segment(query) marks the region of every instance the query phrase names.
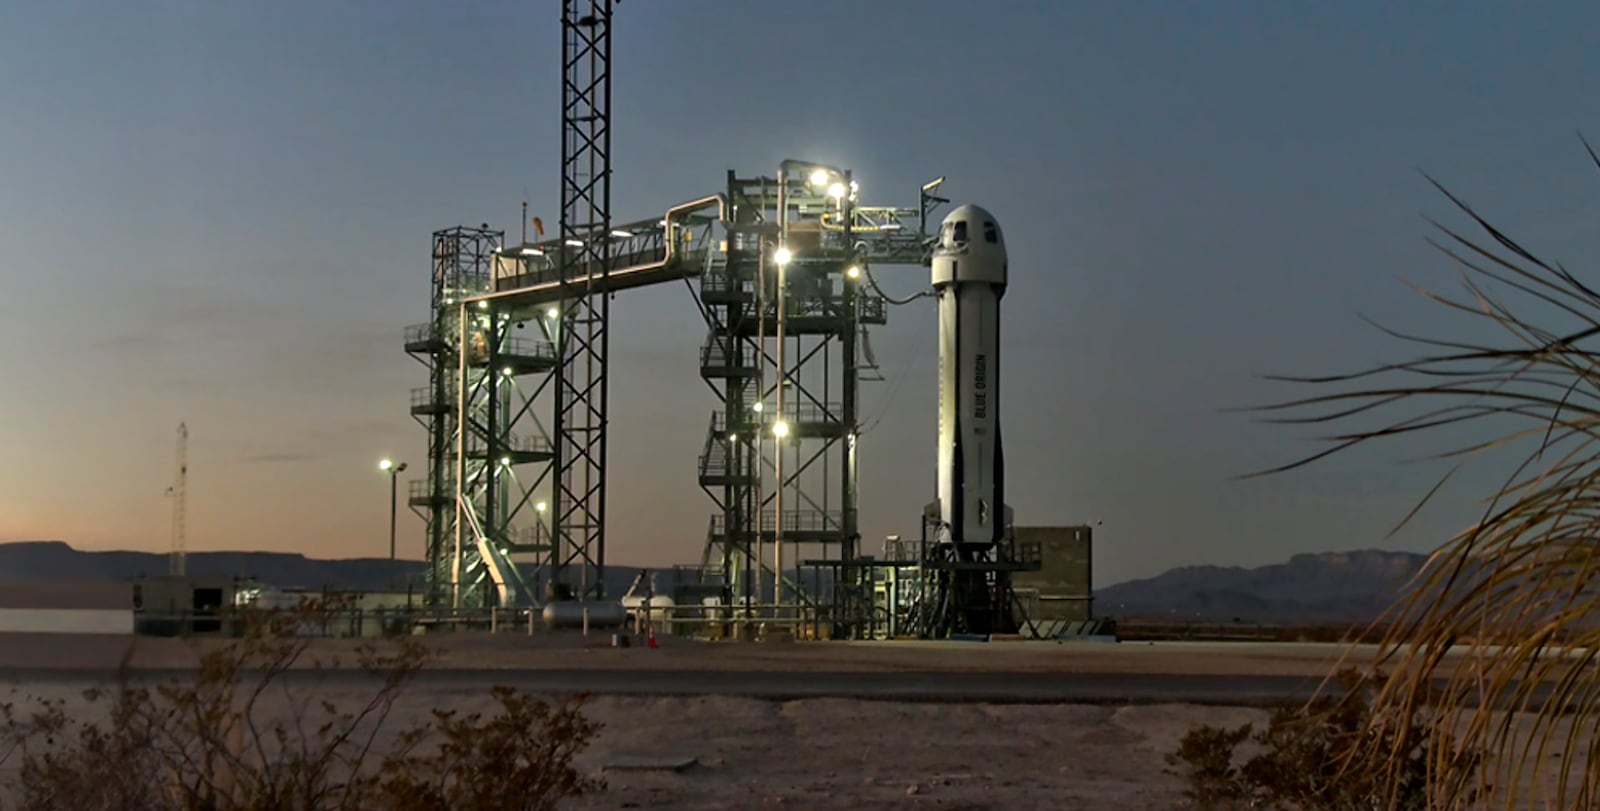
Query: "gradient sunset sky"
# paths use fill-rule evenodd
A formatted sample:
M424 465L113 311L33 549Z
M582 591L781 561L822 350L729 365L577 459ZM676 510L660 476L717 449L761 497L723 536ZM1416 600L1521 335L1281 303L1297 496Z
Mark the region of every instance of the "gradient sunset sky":
M1406 448L1359 454L1292 475L1238 483L1229 478L1309 451L1304 433L1222 411L1301 393L1258 374L1341 371L1414 353L1361 322L1360 314L1420 332L1453 324L1402 283L1450 286L1453 267L1427 244L1424 214L1463 221L1418 173L1423 169L1589 281L1600 186L1577 135L1600 136L1594 96L1600 58L1586 43L1600 17L1590 3L1539 4L1537 14L1490 3L797 2L624 0L615 15L613 196L618 220L651 218L677 202L722 190L726 170L769 175L785 157L852 167L870 204L914 205L920 182L945 174L947 195L990 208L1005 226L1011 253L1003 377L1008 496L1020 524L1099 522L1096 580L1108 583L1191 563L1262 565L1299 552L1382 546L1420 550L1471 519L1467 488L1393 540L1382 536L1442 469L1398 464ZM558 210L559 2L18 2L0 8L0 370L0 540L63 539L83 549L165 549L175 425L190 424L190 548L298 551L316 557L381 556L387 552L388 482L374 462L390 454L423 468L424 432L407 414L407 389L425 383L424 368L402 352L403 327L426 319L431 231L483 221L516 234L520 201L553 224ZM677 285L622 294L615 303L610 561L652 565L698 560L711 504L694 480L711 398L695 367L704 329L688 291ZM863 529L868 552L889 532L912 534L933 482L936 349L930 301L895 310L872 342L888 382L867 384L862 454ZM902 267L882 280L898 296L922 289L926 272ZM402 512L401 554L421 556L422 520Z

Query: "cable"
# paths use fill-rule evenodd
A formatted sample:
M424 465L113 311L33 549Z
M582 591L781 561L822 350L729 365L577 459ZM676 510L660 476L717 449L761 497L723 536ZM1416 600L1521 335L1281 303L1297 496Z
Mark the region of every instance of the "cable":
M935 291L925 290L902 300L898 300L885 293L877 283L871 272L869 264L862 262L862 272L872 290L891 305L900 306L908 304L920 298L933 296Z

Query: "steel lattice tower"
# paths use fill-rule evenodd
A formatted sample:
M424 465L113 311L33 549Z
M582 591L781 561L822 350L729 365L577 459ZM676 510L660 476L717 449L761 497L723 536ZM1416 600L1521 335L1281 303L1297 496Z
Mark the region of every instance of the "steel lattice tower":
M429 368L430 385L412 390L410 412L429 432L429 465L427 478L410 482L409 505L426 519L427 605L439 609L498 603L489 567L499 564L500 548L486 546L477 529L502 523L494 520L496 479L495 461L504 457L504 433L494 412L485 413L493 391L491 345L496 332L488 313L462 306L466 297L482 294L490 288L493 251L504 239L503 232L482 228L456 227L435 232L432 241L433 278L430 321L406 329L406 350Z
M560 364L555 383L554 502L552 506L551 598L561 598L569 588L582 597L604 597L608 330L609 296L606 292L611 244L610 185L610 69L612 0L563 0L562 175L560 237L572 250L562 252L561 319L558 342Z

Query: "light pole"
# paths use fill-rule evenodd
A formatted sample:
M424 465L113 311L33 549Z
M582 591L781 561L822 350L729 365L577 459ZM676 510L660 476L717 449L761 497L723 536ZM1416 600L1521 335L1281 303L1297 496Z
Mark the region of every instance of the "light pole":
M398 473L405 470L408 465L404 462L395 463L392 459L385 458L378 463L380 470L388 472L391 479L391 500L389 541L390 551L389 559L393 562L396 558L396 516L397 494L397 477Z

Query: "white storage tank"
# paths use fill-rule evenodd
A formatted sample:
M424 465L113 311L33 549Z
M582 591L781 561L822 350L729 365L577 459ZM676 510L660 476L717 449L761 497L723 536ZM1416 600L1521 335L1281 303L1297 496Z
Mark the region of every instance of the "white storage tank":
M657 595L649 598L641 596L627 596L621 599L631 621L650 621L659 629L671 629L674 613L675 602L670 596ZM649 604L646 611L647 598Z

